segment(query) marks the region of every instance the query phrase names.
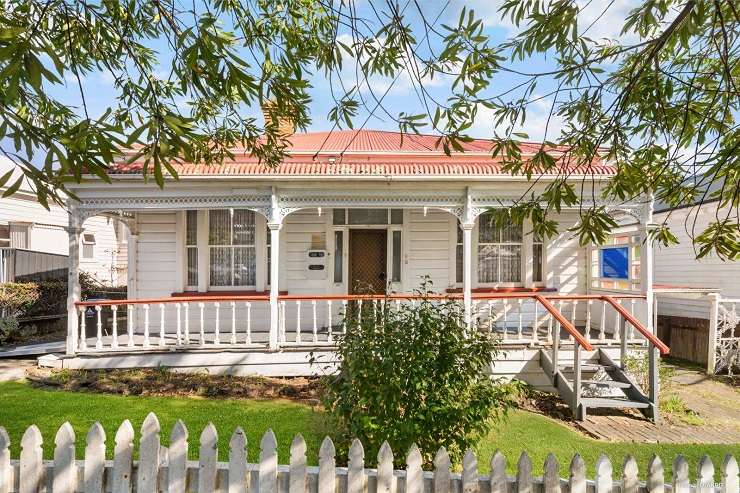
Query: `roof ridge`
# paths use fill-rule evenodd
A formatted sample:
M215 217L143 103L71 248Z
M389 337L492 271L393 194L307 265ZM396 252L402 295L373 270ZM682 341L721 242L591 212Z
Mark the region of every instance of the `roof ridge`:
M340 133L354 133L369 132L390 134L397 135L402 135L413 137L433 137L438 138L444 136L440 134L426 133L403 132L394 130L378 129L371 129L364 128L360 129L350 129L328 130L316 130L301 132L297 132L293 135L325 134ZM541 145L545 143L544 141L530 140L520 140L519 144L536 145ZM493 138L471 137L472 141L483 141L491 144L494 140ZM556 146L558 144L552 144Z

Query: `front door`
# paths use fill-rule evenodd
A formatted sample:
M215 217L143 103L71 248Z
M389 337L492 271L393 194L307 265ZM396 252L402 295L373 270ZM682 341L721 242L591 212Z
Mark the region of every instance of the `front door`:
M349 286L350 294L384 294L386 289L387 243L387 230L350 230L349 273Z

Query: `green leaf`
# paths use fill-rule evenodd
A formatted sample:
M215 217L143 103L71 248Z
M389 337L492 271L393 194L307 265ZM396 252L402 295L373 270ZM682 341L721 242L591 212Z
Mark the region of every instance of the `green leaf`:
M15 169L10 169L10 170L3 174L0 178L0 187L3 187L13 174L14 170Z
M6 198L11 196L17 192L21 186L25 178L24 176L20 176L14 183L14 184L7 188L4 193L3 192L2 198Z

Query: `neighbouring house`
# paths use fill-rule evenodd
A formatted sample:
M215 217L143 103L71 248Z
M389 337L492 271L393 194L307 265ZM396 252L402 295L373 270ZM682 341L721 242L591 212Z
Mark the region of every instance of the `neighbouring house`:
M19 190L11 196L0 199L0 277L0 281L7 281L50 277L66 279L67 259L69 245L68 236L69 214L63 207L51 202L49 211L40 204L29 182L24 181ZM126 285L126 255L127 231L125 225L116 218L114 213L96 216L86 222L81 233L79 255L79 269L89 274L102 283L116 285ZM22 172L8 158L0 158L0 177L13 169L13 175L0 190L0 195L20 177Z
M667 224L678 239L678 244L657 248L654 271L655 290L658 294L657 313L658 334L672 347L672 355L705 365L710 373L729 370L733 367L740 367L740 325L740 262L720 259L713 253L699 260L693 239L707 228L711 222L726 218L737 220L737 211L728 206L718 208L717 200L708 200L678 208L671 208L663 204L656 204L654 221Z
M558 168L533 183L502 171L500 160L491 158L491 141L475 140L464 144L464 151L445 155L436 145L437 137L362 130L292 134L288 154L282 165L270 170L243 150L221 166L177 164L179 180L167 179L163 190L141 176L141 163L120 164L111 168L112 185L90 176L73 190L81 201L70 201L69 249L76 253L82 246L84 227L102 214L120 210L131 232L128 245L128 300L80 302L79 287L70 285L67 354L41 363L69 368L167 367L237 374L300 375L315 374L336 363L332 350L336 335L346 329L341 320L347 306L355 316L371 316L380 303L414 303L414 290L427 275L439 295L459 299L469 325L498 333L506 352L492 369L492 374L523 379L539 387L557 390L581 417L592 407L635 407L654 417L657 412L657 385L641 391L626 375L619 363L627 350L647 350L653 364L657 352L669 350L652 334L652 248L643 245L645 226L651 222L652 202L649 198L608 205L616 217L639 220L601 246L581 246L570 229L580 220L577 208L565 209L556 216L561 228L553 239L535 237L527 224L497 229L490 220L491 209L509 206L525 193L536 193L563 172L596 199L616 168L598 159L587 169L572 165L564 149L549 149L558 159ZM524 156L536 154L542 144L524 144ZM79 255L70 256L70 269L77 270Z

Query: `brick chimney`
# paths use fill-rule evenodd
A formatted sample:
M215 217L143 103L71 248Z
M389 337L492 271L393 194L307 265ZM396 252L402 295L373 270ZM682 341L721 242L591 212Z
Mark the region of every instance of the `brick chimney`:
M279 119L278 124L278 131L281 136L289 136L295 133L295 127L294 122L289 118L284 116ZM263 103L262 110L265 123L266 127L271 121L270 109L276 104L273 101L269 100Z

